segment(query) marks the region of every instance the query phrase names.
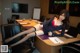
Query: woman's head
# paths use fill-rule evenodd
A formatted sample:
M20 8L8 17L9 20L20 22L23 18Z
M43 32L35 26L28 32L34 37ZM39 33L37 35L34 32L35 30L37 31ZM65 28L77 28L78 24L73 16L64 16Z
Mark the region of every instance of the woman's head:
M64 28L69 28L69 12L66 10L63 10L60 12L59 19L63 22Z
M64 10L61 11L59 17L59 18L61 21L66 20L64 21L69 21L69 15L68 11L64 9Z

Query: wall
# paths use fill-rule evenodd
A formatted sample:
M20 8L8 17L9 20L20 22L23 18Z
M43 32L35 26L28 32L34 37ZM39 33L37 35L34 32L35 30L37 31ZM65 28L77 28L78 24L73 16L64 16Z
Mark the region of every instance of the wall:
M80 17L70 16L70 25L76 27L79 22L80 24Z
M41 15L43 15L47 17L48 17L48 10L49 0L40 0L40 4L41 10Z
M40 5L41 3L40 7L41 5L42 13L41 14L47 17L48 19L50 15L48 12L49 7L48 9L49 5L49 0L41 0ZM77 25L80 21L80 17L70 16L70 25L76 27ZM66 6L66 8L67 10L69 6ZM53 15L54 15L54 14L53 13Z
M2 14L1 16L2 7L1 9L2 4L2 0L0 0L0 26L2 23Z
M2 0L3 10L2 14L3 12L3 18L4 22L2 23L7 23L7 18L11 18L12 14L15 14L20 16L20 18L31 18L32 16L34 6L35 7L40 7L40 0ZM28 4L28 13L12 13L11 9L12 11L11 6L13 2L22 3L24 4Z

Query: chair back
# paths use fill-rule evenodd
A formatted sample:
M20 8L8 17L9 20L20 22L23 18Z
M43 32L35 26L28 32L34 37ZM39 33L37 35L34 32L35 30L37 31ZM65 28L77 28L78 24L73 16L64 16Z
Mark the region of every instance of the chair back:
M3 44L5 44L5 41L6 39L11 37L15 35L21 31L20 28L21 27L17 24L2 24L1 27L2 39ZM18 39L18 38L17 37L17 39ZM14 41L15 41L15 40L14 39Z
M61 53L80 53L80 50L77 48L73 46L62 46Z
M78 32L80 35L80 22L77 26Z

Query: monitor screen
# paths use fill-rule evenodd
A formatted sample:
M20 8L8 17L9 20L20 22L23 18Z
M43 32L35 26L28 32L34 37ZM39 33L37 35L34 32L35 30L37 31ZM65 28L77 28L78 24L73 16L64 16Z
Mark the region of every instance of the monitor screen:
M18 3L12 3L12 13L28 13L28 4L24 4Z

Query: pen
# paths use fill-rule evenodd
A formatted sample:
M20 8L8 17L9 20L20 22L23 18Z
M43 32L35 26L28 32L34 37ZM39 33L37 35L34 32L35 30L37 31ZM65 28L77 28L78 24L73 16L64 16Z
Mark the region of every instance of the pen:
M60 43L60 42L55 39L56 42L59 43Z

